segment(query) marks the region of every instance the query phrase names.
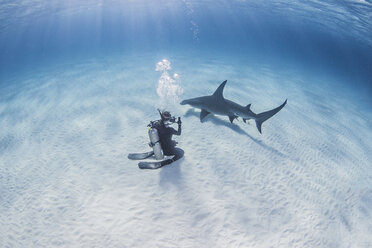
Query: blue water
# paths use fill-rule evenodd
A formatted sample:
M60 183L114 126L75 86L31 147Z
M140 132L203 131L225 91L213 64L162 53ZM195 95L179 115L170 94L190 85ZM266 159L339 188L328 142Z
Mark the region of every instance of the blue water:
M118 54L139 56L143 54L157 54L161 56L170 56L176 54L188 55L225 60L231 58L299 69L308 74L324 74L334 76L343 84L357 85L371 93L372 71L372 19L371 15L372 7L370 1L309 1L305 3L297 1L267 1L260 3L249 1L120 1L31 1L2 1L0 23L0 77L4 83L9 72L20 72L26 68L42 67L47 64L105 55Z

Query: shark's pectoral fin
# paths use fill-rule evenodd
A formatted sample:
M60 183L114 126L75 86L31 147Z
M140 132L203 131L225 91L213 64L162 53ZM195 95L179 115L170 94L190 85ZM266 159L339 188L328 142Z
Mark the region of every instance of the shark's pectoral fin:
M244 123L246 123L246 119L244 117L243 119Z
M203 119L209 114L211 113L207 111L203 109L202 108L200 115L200 121L202 122Z
M238 116L229 116L230 122L233 123L234 119L238 118L236 117Z

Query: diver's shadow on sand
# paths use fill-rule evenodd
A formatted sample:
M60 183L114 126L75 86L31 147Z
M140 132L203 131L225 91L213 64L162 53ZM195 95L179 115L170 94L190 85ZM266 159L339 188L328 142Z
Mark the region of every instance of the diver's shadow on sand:
M182 189L183 179L183 178L181 170L181 166L183 162L184 158L179 159L179 160L172 163L161 168L161 170L159 174L159 186L163 188L167 188L171 185L173 185L178 188Z
M236 133L244 135L248 137L254 142L264 148L282 157L286 157L286 155L277 150L276 149L265 144L261 141L251 136L238 125L221 119L212 114L209 115L203 119L203 122L209 121L216 125L228 127L229 128L236 132ZM195 109L190 109L185 113L184 117L188 117L193 116L200 118L200 112L195 111Z

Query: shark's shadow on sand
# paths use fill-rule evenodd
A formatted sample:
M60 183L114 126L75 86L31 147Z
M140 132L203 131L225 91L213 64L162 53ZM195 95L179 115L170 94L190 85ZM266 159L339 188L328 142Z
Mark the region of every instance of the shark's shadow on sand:
M272 147L269 146L265 144L261 141L255 138L250 135L238 125L227 121L225 121L219 118L214 115L209 115L202 121L204 122L209 121L216 125L220 126L224 126L229 128L235 132L246 136L250 138L251 140L265 149L270 151L270 152L274 153L283 158L287 157L286 155ZM188 117L193 116L198 118L199 120L200 112L195 111L195 109L191 108L193 109L189 109L185 114L184 117Z

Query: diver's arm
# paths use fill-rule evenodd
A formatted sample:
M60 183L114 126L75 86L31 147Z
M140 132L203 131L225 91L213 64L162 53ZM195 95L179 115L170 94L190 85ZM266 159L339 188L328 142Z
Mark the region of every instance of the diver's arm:
M181 126L179 123L178 128L177 132L173 127L172 129L170 126L169 130L171 131L172 135L179 135L177 136L181 135Z
M174 134L177 135L181 135L181 124L179 124L178 127L178 129L176 133Z

